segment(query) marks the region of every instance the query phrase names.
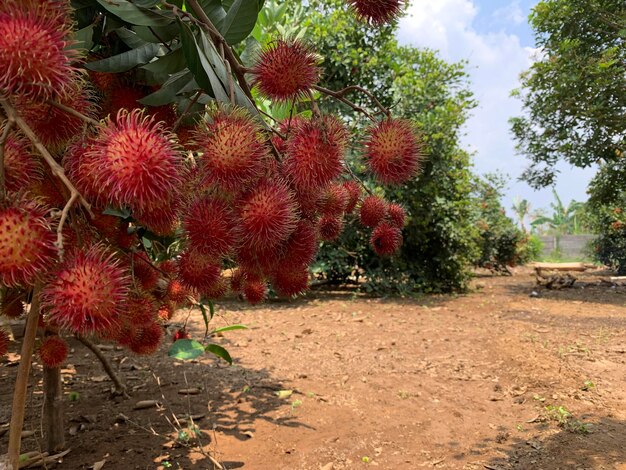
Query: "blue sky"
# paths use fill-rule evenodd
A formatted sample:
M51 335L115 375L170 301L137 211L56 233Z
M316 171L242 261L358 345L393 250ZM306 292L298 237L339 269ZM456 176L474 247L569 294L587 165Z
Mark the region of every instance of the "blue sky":
M509 175L511 179L504 204L508 211L515 196L528 199L533 209L547 208L553 199L551 189L536 191L517 179L527 165L525 158L515 153L513 140L509 130L508 119L521 113L520 101L509 97L510 91L519 85L519 74L530 66L536 51L532 32L527 23L527 17L538 0L411 0L407 16L400 20L398 38L401 43L430 48L438 50L443 58L450 61L468 60L471 79L471 87L480 105L466 125L465 146L475 152L474 163L476 171L483 173L499 170ZM561 163L556 189L566 204L571 199L582 201L587 199L586 186L593 174L592 169L580 170Z

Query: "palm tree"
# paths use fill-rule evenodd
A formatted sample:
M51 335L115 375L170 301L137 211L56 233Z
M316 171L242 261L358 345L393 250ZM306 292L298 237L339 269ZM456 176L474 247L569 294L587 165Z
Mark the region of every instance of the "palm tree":
M520 224L522 230L526 235L527 231L525 225L525 218L529 215L530 211L530 203L525 199L520 199L519 197L515 197L512 208L516 215Z
M560 250L560 240L563 235L578 232L580 228L580 213L585 204L572 200L566 208L562 201L553 187L554 202L550 204L553 210L552 217L544 216L539 216L532 221L531 225L535 227L543 225L547 225L552 233L555 237L557 254Z

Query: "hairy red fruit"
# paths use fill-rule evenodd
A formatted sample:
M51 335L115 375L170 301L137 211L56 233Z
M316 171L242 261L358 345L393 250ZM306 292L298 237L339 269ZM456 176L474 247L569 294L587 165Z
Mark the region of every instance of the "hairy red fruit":
M267 145L258 125L245 110L237 109L232 111L217 110L212 113L210 122L203 123L194 135L194 141L201 154L199 158L199 167L203 175L202 184L206 186L216 185L221 188L228 190L240 190L254 182L260 177L268 152Z
M97 229L99 233L110 240L116 240L123 221L118 217L106 214L105 215L102 211L94 210L94 217L89 220L89 223Z
M275 266L285 254L284 243L268 247L258 247L244 242L239 248L237 252L237 260L240 266L246 270L262 273L266 274L273 270Z
M272 277L272 284L278 294L282 296L293 296L302 293L308 289L309 276L309 272L306 265L294 264L289 263L286 265L281 267L275 271Z
M136 209L133 214L138 223L146 228L156 235L163 236L171 235L176 229L179 223L178 212L180 204L178 197L174 197L169 199L164 199L150 206Z
M298 222L298 225L285 244L284 254L283 258L292 263L305 265L309 265L314 259L318 249L318 233L317 226L310 221L303 219Z
M162 323L166 323L173 318L176 312L176 305L172 302L166 302L161 304L158 310L157 315L158 320Z
M406 214L403 208L399 205L391 202L388 206L388 216L392 224L396 227L400 229L404 227L406 219Z
M0 307L0 313L10 318L17 318L24 313L24 304L26 301L26 295L22 290L7 288L2 295Z
M320 80L321 70L317 65L318 59L315 53L306 45L299 41L278 40L269 44L267 48L261 52L252 70L254 84L258 87L261 94L275 101L286 101L301 97L314 85Z
M239 231L236 217L230 206L222 200L209 196L205 196L196 199L189 205L183 218L183 225L191 247L195 250L216 257L220 257L232 252L236 245L239 237Z
M124 312L122 315L125 322L129 322L134 325L147 323L155 320L158 306L154 297L146 291L140 290L132 290L128 296L124 308Z
M205 299L216 300L221 298L225 296L228 292L229 284L226 278L220 276L216 282L209 289L205 289L202 293L202 295Z
M232 291L237 293L242 291L243 285L245 281L246 275L246 271L240 268L234 270L230 279L230 287Z
M320 208L322 213L325 215L341 215L345 210L347 206L349 196L343 184L335 183L331 183L327 188L321 200Z
M256 304L262 302L266 298L268 290L266 282L261 278L257 276L250 273L247 273L245 280L242 286L242 292L243 296L248 303L252 304Z
M367 227L374 227L380 223L387 215L387 202L378 196L369 196L363 200L360 210L360 220L363 225Z
M372 172L382 184L400 184L412 178L418 171L420 162L423 157L422 149L411 122L403 119L387 119L372 127L364 143L365 147L365 156Z
M15 134L10 134L5 143L4 154L5 176L5 187L8 192L16 192L23 188L27 188L33 184L42 180L44 171L42 159L36 157L32 154L29 142L26 138ZM0 125L0 132L4 130Z
M87 334L104 332L117 326L129 289L129 278L110 252L101 245L95 245L85 251L76 251L66 256L65 260L51 278L49 282L43 289L41 295L42 308L47 311L49 319L77 334Z
M133 274L135 279L141 286L144 290L149 291L156 287L160 276L158 271L156 270L148 256L145 252L137 252L133 254Z
M175 342L182 339L190 339L190 334L183 328L178 330L172 335L172 342Z
M295 196L302 216L307 218L314 219L318 216L322 195L319 189L312 189L310 190L295 190Z
M342 182L342 184L348 196L345 211L348 215L353 212L358 202L361 195L361 188L357 182L352 180Z
M66 360L69 352L69 345L60 337L56 335L45 337L39 348L38 353L43 365L49 368L57 368Z
M403 0L348 0L348 2L352 7L358 17L374 25L380 25L391 22L399 16L402 10Z
M188 297L192 294L191 290L177 279L173 279L169 281L167 286L166 291L167 298L174 302L178 304L182 304L187 302Z
M129 250L134 247L138 244L138 239L137 234L133 231L129 231L129 222L121 222L118 232L115 239L119 247L123 249Z
M88 156L92 148L92 141L89 139L81 139L70 144L65 151L62 163L65 171L69 179L75 184L77 189L87 200L103 207L106 205L106 201L99 201L101 192L96 179L97 175L91 171L90 159Z
M343 230L344 226L344 220L342 215L326 215L321 218L319 224L319 232L321 240L329 241L333 241L337 239L341 234Z
M278 181L274 182L264 181L242 201L240 212L242 235L244 242L251 247L260 249L273 247L283 242L291 235L297 224L297 207L293 194L286 185Z
M75 70L71 63L77 56L77 51L68 49L70 32L66 18L67 9L24 8L18 1L7 1L0 10L0 90L1 94L30 96L34 98L48 98L54 95L62 95L76 77Z
M284 160L283 169L285 173L291 180L298 190L314 190L325 186L338 176L342 170L342 164L347 142L347 133L345 128L338 118L331 116L326 116L321 119L303 121L296 127L292 131L287 142L287 154Z
M378 255L383 256L390 255L398 251L402 244L403 239L401 230L397 227L385 222L378 225L374 230L371 236L370 241L371 246Z
M54 244L56 240L56 235L51 229L46 219L46 208L33 201L18 199L0 205L0 280L5 286L30 285L44 272L50 267L56 257L56 249Z
M10 343L10 339L9 335L4 329L0 328L0 359L8 353L9 343Z
M127 206L137 211L150 211L161 206L164 201L170 201L177 195L182 184L182 158L177 146L172 143L173 136L163 129L162 124L143 116L142 112L137 110L130 112L120 111L114 121L108 120L84 155L87 174L80 172L79 176L92 184L88 175L92 175L95 185L101 196L116 205Z
M161 325L155 322L151 322L137 327L131 340L128 348L133 352L140 355L149 355L154 353L160 346L163 336L163 329Z
M212 288L221 276L221 267L220 263L210 256L194 251L185 251L181 256L178 264L179 276L180 281L187 287L196 290L201 293Z

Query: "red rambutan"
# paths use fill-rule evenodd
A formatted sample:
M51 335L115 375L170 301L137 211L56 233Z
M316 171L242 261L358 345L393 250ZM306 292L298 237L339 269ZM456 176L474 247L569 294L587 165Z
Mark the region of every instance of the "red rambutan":
M292 296L300 294L308 289L309 273L307 266L303 265L288 263L275 271L272 277L272 284L278 294L282 296Z
M90 224L94 226L99 233L110 240L116 240L116 239L123 221L118 217L112 215L104 214L102 211L94 210L94 217L89 220Z
M69 352L69 346L62 338L56 335L48 336L44 338L38 350L38 354L44 366L51 368L57 368L66 360Z
M175 342L182 339L190 339L190 335L189 334L185 328L181 328L176 331L172 336L172 342Z
M178 264L179 276L179 280L187 287L196 290L202 294L205 290L210 290L218 280L221 274L221 264L212 257L195 251L185 251L181 256Z
M348 0L348 3L351 5L358 17L374 25L380 25L391 22L399 16L402 10L403 0Z
M172 302L165 302L160 305L157 314L157 319L162 323L166 323L173 318L176 312L176 305Z
M183 160L177 146L172 143L173 136L164 130L161 123L156 123L151 119L144 117L140 110L130 112L120 111L114 121L108 120L87 150L85 157L85 172L80 172L79 177L88 180L90 174L95 181L95 188L111 203L122 206L127 206L137 211L144 211L144 216L150 211L162 207L164 201L172 201L178 194L182 181L182 168Z
M212 300L216 300L224 297L227 293L229 288L229 284L225 277L220 276L216 282L209 288L204 290L201 297Z
M99 333L116 327L129 291L129 278L118 262L102 245L95 245L85 251L77 250L69 254L41 292L41 304L49 319L77 334Z
M27 300L24 292L18 289L6 288L2 294L2 299L0 305L0 313L10 318L17 318L24 313L24 304Z
M230 280L230 287L232 291L237 293L242 291L246 276L246 271L240 268L233 270Z
M343 184L335 183L331 183L326 189L324 194L320 202L320 209L324 215L341 215L345 210L349 201L348 200L349 195Z
M6 286L11 287L20 284L32 284L38 276L50 267L56 255L55 241L57 236L51 229L45 217L47 212L46 208L34 201L20 198L0 205L0 281Z
M352 213L357 204L359 199L361 195L361 188L357 181L349 180L342 183L342 184L348 195L348 198L346 206L345 211L348 214Z
M159 323L151 322L136 327L132 338L129 345L129 349L133 352L140 355L149 355L155 352L159 347L163 337L163 328Z
M316 225L310 221L303 219L298 222L294 231L286 242L283 257L293 263L305 265L309 265L314 259L318 249L318 231Z
M283 169L285 173L299 190L316 189L323 187L337 177L342 172L342 163L347 141L347 133L345 128L338 118L331 116L326 116L321 119L304 121L294 128L287 142L287 154L283 163Z
M167 298L174 302L178 304L183 304L187 302L188 297L192 294L192 290L191 290L177 279L173 279L169 281L167 286L166 291Z
M397 251L400 247L402 245L403 239L401 230L397 227L385 222L381 222L374 230L370 239L370 244L376 253L381 256L391 255Z
M344 220L342 214L338 215L328 215L324 216L320 219L319 226L320 239L327 241L333 241L337 239L341 234L343 230L344 226Z
M267 48L262 51L257 60L252 71L254 84L258 87L261 94L273 100L280 101L286 101L298 98L305 94L309 89L319 81L321 70L317 65L318 59L312 49L300 41L290 41L279 39L269 44Z
M156 235L163 236L171 235L176 229L179 223L178 210L180 205L178 197L162 200L148 207L136 208L133 215L139 225L141 225Z
M9 345L10 341L10 339L9 335L4 329L0 328L0 358L4 357L8 352Z
M115 240L118 246L123 249L129 250L134 247L138 244L138 237L135 231L130 230L130 226L128 222L123 221L120 225Z
M421 147L411 122L403 119L386 119L371 128L365 142L365 155L370 169L377 179L384 184L398 184L406 181L415 175L419 168L420 162L423 156Z
M377 196L368 196L362 202L360 210L360 220L363 225L367 227L374 227L380 223L386 216L388 211L387 207L388 205L386 201Z
M62 95L76 77L75 70L71 63L78 55L77 51L66 47L70 44L70 30L64 17L67 13L66 9L53 9L25 8L16 1L7 1L0 11L0 92L7 95L17 95L47 98L57 94Z
M159 279L159 273L145 252L137 252L133 254L133 274L136 281L138 281L141 286L144 290L149 291L155 288Z
M132 290L129 294L125 303L122 315L124 321L129 322L134 325L147 323L156 320L158 305L154 296L143 290Z
M246 111L239 109L231 111L216 110L212 113L210 121L201 125L194 135L194 141L201 154L199 158L199 166L203 176L203 184L207 186L215 185L227 190L240 190L254 182L260 177L268 151L265 141L259 126L249 115Z
M242 236L244 241L248 246L261 249L275 246L283 242L291 235L297 224L297 207L293 194L286 185L278 181L274 182L265 181L257 186L243 201L240 207L240 213Z
M268 291L267 285L265 281L261 278L250 273L247 273L246 278L242 286L242 293L246 301L251 304L256 304L262 302L266 298Z
M388 206L388 216L392 224L398 228L402 229L404 227L406 219L406 214L403 208L399 205L391 202Z
M227 254L233 250L239 237L239 232L236 217L230 206L222 200L209 196L205 196L196 199L189 205L183 218L183 225L189 240L189 244L195 250L216 257L220 257Z
M31 148L27 139L21 136L14 134L10 134L5 143L4 163L5 167L5 184L7 192L16 192L23 188L27 188L36 182L40 181L43 177L43 164L41 159L34 156L31 151ZM0 125L0 132L4 129Z

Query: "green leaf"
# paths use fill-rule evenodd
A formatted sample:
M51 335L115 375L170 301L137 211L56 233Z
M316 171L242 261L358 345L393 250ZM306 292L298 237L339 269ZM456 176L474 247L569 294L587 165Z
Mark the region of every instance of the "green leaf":
M133 31L142 39L147 42L159 43L164 42L169 42L177 38L179 33L179 29L175 21L171 23L171 24L159 27L135 26L133 27Z
M143 39L139 38L135 32L130 30L125 27L115 29L115 32L118 36L128 47L133 49L138 48L145 45L147 43Z
M159 90L146 96L138 101L142 104L149 106L162 106L173 102L178 94L193 78L192 73L186 70L184 70L173 75L163 84Z
M194 359L203 354L205 350L204 346L200 343L194 340L188 339L182 339L176 341L170 348L167 356L182 360L190 360Z
M218 328L212 331L212 334L215 334L224 332L228 331L237 330L248 329L248 327L244 325L240 324L234 324L236 325L225 326L227 327Z
M147 64L142 66L141 68L156 74L174 74L184 69L186 65L184 54L182 48L178 48L167 54L158 58Z
M100 5L108 11L127 23L144 26L163 26L172 23L172 17L165 16L165 13L158 13L152 10L140 7L126 0L97 0Z
M128 218L132 215L131 214L129 210L125 208L119 208L121 209L111 207L107 207L103 212L104 215L109 215L117 217L124 219Z
M101 72L107 72L116 73L128 71L137 66L145 64L149 62L157 55L161 47L160 45L148 43L143 46L123 53L97 61L87 63L84 66L91 70Z
M210 344L205 347L206 352L209 352L223 359L229 363L230 365L233 362L231 357L227 350L221 346L220 346L216 344Z
M204 335L205 337L208 335L209 319L207 314L206 307L203 303L198 304L202 314L205 326L205 331Z
M208 303L210 311L210 319L214 319L213 318L215 314L215 309L214 304L212 300L209 300Z
M258 0L234 0L230 6L226 15L219 29L223 36L230 45L235 44L246 38L252 31L256 23L259 11L259 4Z
M220 0L197 0L202 9L206 14L218 30L222 22L226 15L226 11L224 9Z
M83 28L74 32L74 39L76 42L68 47L68 49L83 49L90 50L93 46L93 36L95 28L95 24L91 24Z

